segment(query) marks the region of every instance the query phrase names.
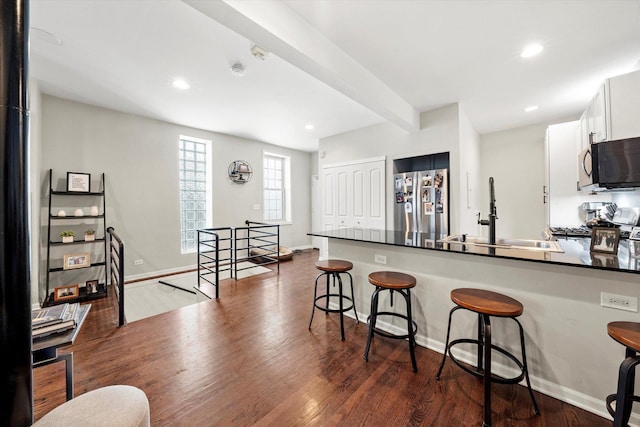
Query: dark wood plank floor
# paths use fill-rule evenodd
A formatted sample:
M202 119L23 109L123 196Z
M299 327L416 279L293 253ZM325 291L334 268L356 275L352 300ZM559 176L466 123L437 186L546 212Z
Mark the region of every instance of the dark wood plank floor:
M317 251L307 251L280 265L280 275L273 272L237 281L224 281L219 298L116 328L117 314L112 297L94 302L88 318L75 344L65 349L75 354L75 395L110 384L129 384L143 389L149 398L152 424L157 426L269 425L288 426L320 425L379 426L477 426L482 424L482 383L448 362L442 380L435 381L441 355L419 346L416 351L419 373L412 373L406 342L376 337L368 363L362 359L367 329L365 324L346 319L346 342L340 342L338 315L317 312L311 332L307 329L311 308ZM606 426L611 424L602 418L536 392L542 416L534 416L526 388L515 385L494 385L493 420L495 426ZM59 363L34 370L35 415L37 420L65 400L64 365Z

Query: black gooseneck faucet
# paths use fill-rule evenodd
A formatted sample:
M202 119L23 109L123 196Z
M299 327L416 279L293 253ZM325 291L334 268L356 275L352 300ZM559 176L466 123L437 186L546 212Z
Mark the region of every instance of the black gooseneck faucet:
M495 222L498 217L497 216L494 183L494 178L490 176L489 180L490 192L490 206L489 208L490 212L488 216L489 219L487 220L480 219L481 213L479 211L478 216L478 224L486 226L489 226L489 245L495 245L496 241L496 235Z

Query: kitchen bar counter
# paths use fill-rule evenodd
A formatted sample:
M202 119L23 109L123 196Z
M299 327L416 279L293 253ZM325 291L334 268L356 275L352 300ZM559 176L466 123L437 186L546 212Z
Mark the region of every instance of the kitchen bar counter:
M443 353L449 312L453 304L449 296L453 289L470 287L503 293L520 301L524 306L524 312L520 319L526 334L529 371L534 389L610 419L605 408L605 397L616 390L618 368L625 351L607 335L606 325L612 321L638 321L637 303L640 299L640 281L635 258L629 259L626 241L621 241L618 257L590 256L589 238L565 238L557 240L565 253L512 249L495 249L494 253L487 247L467 245L464 252L459 244L444 244L438 241L441 236L399 233L391 231L343 229L308 234L327 238L327 257L348 260L353 263L354 301L361 319L367 317L373 290L366 277L371 273L382 270L399 271L414 276L418 282L412 292L413 320L418 324L416 339L418 345ZM519 331L510 319L492 318L496 344L519 355ZM470 337L475 333L477 316L462 312L450 331L455 338ZM497 359L493 370L498 375L506 377L513 373L513 367ZM472 349L461 349L459 359L473 364L476 356ZM639 408L634 408L630 425L640 425ZM389 331L398 330L402 325L390 323L378 325ZM379 302L388 311L394 310L388 298ZM410 363L408 355L405 359L399 358L398 363ZM375 352L370 355L370 363L376 360ZM617 309L602 305L615 304Z
M389 230L379 230L347 228L337 230L308 233L313 236L373 243L430 250L453 252L474 255L515 259L580 267L592 268L640 274L640 258L630 257L628 247L628 240L624 239L620 240L617 256L604 253L590 253L590 238L580 237L566 237L556 238L564 253L548 252L540 250L507 248L492 248L485 246L451 244L439 242L444 236L420 233L408 233Z

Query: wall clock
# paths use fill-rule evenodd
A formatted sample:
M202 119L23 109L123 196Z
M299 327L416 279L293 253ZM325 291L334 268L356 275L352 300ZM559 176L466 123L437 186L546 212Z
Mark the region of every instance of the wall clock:
M249 163L243 160L236 160L229 165L228 174L231 180L236 183L242 184L248 182L251 178L253 173L251 167Z

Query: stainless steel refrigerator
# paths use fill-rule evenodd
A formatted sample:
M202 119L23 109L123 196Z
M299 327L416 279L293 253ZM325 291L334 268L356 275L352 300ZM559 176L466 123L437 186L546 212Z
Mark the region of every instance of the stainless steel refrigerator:
M395 201L394 216L395 230L405 232L432 233L436 239L439 235L447 235L449 223L448 174L448 169L435 169L422 171L394 174Z

